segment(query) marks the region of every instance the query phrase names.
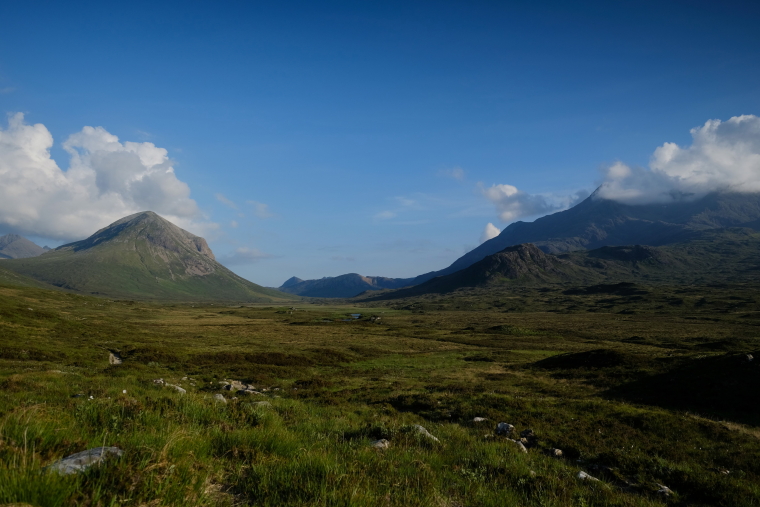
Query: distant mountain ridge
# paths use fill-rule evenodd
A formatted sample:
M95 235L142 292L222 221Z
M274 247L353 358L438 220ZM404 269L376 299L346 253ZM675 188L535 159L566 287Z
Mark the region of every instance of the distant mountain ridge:
M725 192L711 193L699 199L665 204L630 205L598 197L597 191L579 204L567 210L542 217L532 222L516 222L509 225L496 237L487 241L458 259L446 268L418 276L411 283L416 285L436 277L450 274L470 266L488 256L514 245L532 243L545 252L554 254L579 250L591 250L605 246L638 245L658 246L679 242L700 231L730 227L748 227L760 230L760 194L749 194Z
M0 238L0 259L6 259L29 258L41 255L51 249L45 247L41 247L24 237L16 234L8 234Z
M294 299L291 295L259 286L240 277L218 263L205 240L180 228L156 214L148 211L125 217L98 231L87 239L64 245L37 258L19 259L3 261L3 266L25 276L57 286L81 292L128 298L178 300L222 300L246 302L265 302Z
M402 298L434 293L443 294L466 288L564 284L574 286L602 283L640 282L678 284L710 284L760 282L760 232L749 228L722 228L696 232L683 242L656 247L642 245L610 246L555 255L546 253L531 243L508 247L454 273L437 277L417 285L378 294L363 294L360 299L368 301Z
M345 298L352 297L369 290L395 289L409 285L411 279L399 279L375 276L363 276L356 273L350 273L343 275L313 280L303 280L293 277L284 283L278 290L301 296L310 297L326 297Z

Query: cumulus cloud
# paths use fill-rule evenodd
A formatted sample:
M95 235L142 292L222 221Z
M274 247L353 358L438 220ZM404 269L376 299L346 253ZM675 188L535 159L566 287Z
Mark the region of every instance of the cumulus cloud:
M242 247L238 248L231 254L223 256L218 260L224 265L242 265L255 263L261 260L273 257L272 255L261 251L255 248Z
M28 125L22 113L10 115L7 129L0 130L0 223L12 231L63 240L83 238L118 219L139 211L152 210L183 227L196 231L212 229L216 225L197 221L202 217L187 184L177 178L166 150L151 143L120 142L118 138L101 127L86 127L69 137L62 145L70 156L69 170L63 171L50 156L54 138L43 124Z
M495 226L489 222L482 233L480 239L481 244L499 235L501 231Z
M665 143L654 151L648 168L630 167L618 161L605 170L605 179L597 193L600 197L630 204L640 204L695 199L713 191L760 192L760 118L753 115L735 116L724 122L717 120L709 120L702 126L690 130L693 140L691 146L681 147L674 143Z
M561 209L561 205L552 201L545 196L540 194L530 194L519 190L514 186L506 184L496 184L486 188L481 186L482 194L495 205L499 214L499 219L504 222L509 222L524 217L544 214Z

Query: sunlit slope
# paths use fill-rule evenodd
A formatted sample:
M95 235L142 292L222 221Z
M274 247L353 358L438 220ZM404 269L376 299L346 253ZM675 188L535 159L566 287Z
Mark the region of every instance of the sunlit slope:
M36 258L3 261L3 266L24 275L56 286L87 293L126 298L177 300L220 300L250 302L293 299L293 296L259 286L238 276L217 262L204 239L190 234L152 212L144 212L124 218L97 232L90 238L63 246Z

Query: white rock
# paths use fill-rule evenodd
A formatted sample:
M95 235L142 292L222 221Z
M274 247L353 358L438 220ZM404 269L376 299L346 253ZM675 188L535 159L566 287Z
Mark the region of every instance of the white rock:
M120 457L124 452L116 447L98 447L71 455L46 467L46 470L64 475L75 474L83 471L93 465L100 463L111 456Z
M227 402L227 401L224 396L220 393L218 393L214 395L214 400L218 402L226 404Z
M110 352L109 353L109 364L114 365L118 365L122 364L123 360L122 359L118 353Z
M154 382L152 383L159 385L165 384L164 380L162 379L156 379L152 381Z
M505 422L500 422L497 426L495 432L498 435L508 435L514 430L514 426Z
M486 418L480 417L476 417L471 421L474 423L476 423L488 421L488 419Z
M381 440L377 440L370 443L371 447L378 449L386 449L390 447L390 443L388 440L384 439L379 439Z
M180 386L176 385L168 384L167 382L166 386L174 389L181 394L185 394L186 392L186 390Z
M581 471L577 474L577 478L581 480L598 481L600 480L596 478L591 476L585 472Z
M657 485L660 489L656 492L659 494L665 496L671 496L673 493L671 489L661 484L657 484Z
M559 449L555 448L553 448L549 450L549 454L552 456L557 457L561 457L563 456L563 452Z
M422 426L420 425L413 425L413 427L416 433L424 437L432 440L439 443L439 439L429 433L429 431Z
M521 452L526 453L528 452L527 449L524 444L520 441L515 440L511 439L507 439L510 441L514 443L516 443L515 444Z

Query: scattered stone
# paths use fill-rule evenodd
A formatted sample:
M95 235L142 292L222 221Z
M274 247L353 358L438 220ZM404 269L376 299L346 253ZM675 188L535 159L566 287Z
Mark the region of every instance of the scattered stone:
M598 483L599 479L595 478L583 471L581 471L577 474L577 478L581 480L597 481Z
M123 360L119 354L115 352L111 351L109 351L109 364L112 365L119 365L123 363Z
M751 362L755 359L754 358L752 354L747 354L746 356L746 360L747 362Z
M254 406L266 408L267 408L272 406L270 402L266 401L258 401L260 402L255 402L251 404Z
M422 426L420 425L412 425L413 428L417 434L424 437L436 442L440 442L438 438L429 433L429 431Z
M558 458L563 456L563 454L562 450L555 448L553 448L548 451L548 452L550 456L556 457Z
M500 422L497 426L495 432L498 435L504 435L504 436L508 435L514 430L514 426L510 424L504 422Z
M484 422L489 420L489 419L481 417L476 417L471 421L474 423Z
M111 456L120 457L124 452L116 447L98 447L78 453L66 457L46 467L46 470L64 475L68 475L81 472L92 466L100 463Z
M174 389L181 394L186 394L186 390L180 386L166 383L166 386Z
M528 452L527 449L524 444L520 441L515 440L511 439L507 439L510 441L516 444L516 445L521 452L526 453Z
M263 393L256 391L252 389L244 389L246 390L241 390L236 393L238 394L257 395L263 396Z
M153 380L153 382L154 384L161 385L165 384L165 381L162 379L157 379Z
M218 393L214 395L214 400L217 402L225 404L227 403L227 401L224 396L220 393Z
M659 494L667 497L672 495L673 491L669 488L668 487L661 484L657 484L657 485L660 489L656 492Z
M386 449L390 447L390 443L388 440L384 439L374 441L370 443L371 447L378 449Z
M235 391L242 390L247 388L247 386L241 382L236 380L233 380L232 382L224 386L224 389L230 391Z

